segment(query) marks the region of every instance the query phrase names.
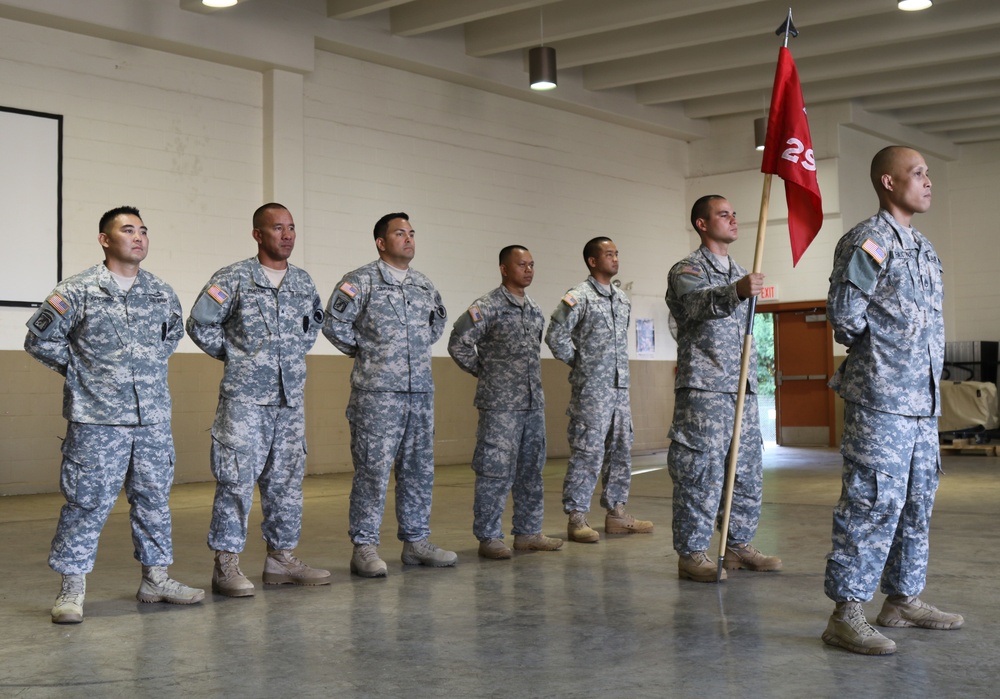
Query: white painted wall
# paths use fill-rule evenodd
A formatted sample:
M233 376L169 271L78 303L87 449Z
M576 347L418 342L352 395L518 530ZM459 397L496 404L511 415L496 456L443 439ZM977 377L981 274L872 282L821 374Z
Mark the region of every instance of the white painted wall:
M138 206L149 229L150 252L144 267L170 282L187 309L212 271L235 258L253 253L249 218L261 192L261 73L17 22L0 19L0 99L3 105L64 115L63 207L63 271L65 277L104 259L96 236L100 214L123 203ZM0 308L0 349L21 349L31 309ZM33 238L49 231L6 231L10 244L30 245ZM184 340L183 351L198 351L189 340Z
M992 204L1000 187L1000 142L963 147L960 160L948 164L951 249L945 268L946 301L953 330L949 340L1000 340L1000 224ZM937 172L931 172L935 192L939 191L940 178ZM935 197L935 208L940 202L940 197Z
M314 72L306 76L301 104L287 96L288 79L278 80L279 93L268 92L260 73L45 28L0 19L0 76L4 105L65 114L64 274L69 275L102 259L95 228L101 212L123 202L138 205L150 230L151 248L145 267L173 284L187 310L213 270L256 251L250 235L250 215L272 186L278 193L287 181L304 181L303 211L294 211L300 234L294 261L312 273L325 299L344 273L376 257L370 230L377 217L390 210L408 211L420 236L415 266L437 282L453 317L499 281L495 256L502 246L516 241L531 247L538 267L531 293L548 313L567 289L587 276L581 253L584 242L599 234L614 238L622 254L621 278L637 297L662 298L666 265L687 246L684 233L672 224L683 212L685 143L450 83L319 51ZM304 143L304 172L291 172L302 159L281 157L282 132L275 133L276 157L265 161L264 103L275 128L290 132L289 143ZM0 309L0 350L21 348L28 309ZM332 354L335 350L321 339L314 351ZM289 125L288 117L304 110L304 117ZM179 351L198 352L187 339ZM666 344L658 348L657 359L670 354ZM446 337L434 349L444 356ZM667 337L665 324L656 335Z

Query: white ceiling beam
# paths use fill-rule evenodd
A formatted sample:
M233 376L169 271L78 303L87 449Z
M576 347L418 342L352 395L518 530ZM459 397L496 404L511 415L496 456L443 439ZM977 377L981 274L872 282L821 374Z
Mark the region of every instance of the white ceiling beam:
M910 48L916 55L908 58L927 65L927 38L935 37L934 51L951 51L953 60L975 56L976 47L988 41L996 43L1000 21L1000 4L993 0L966 0L966 4L953 6L948 14L941 17L925 16L888 24L865 17L826 24L806 41L796 41L791 48L804 78L816 79L803 69L804 59L853 54L862 50L872 59L881 61L885 58L899 60ZM584 81L588 89L606 89L722 70L732 65L734 56L738 56L741 65L773 64L776 58L778 42L764 37L745 37L740 39L703 45L702 50L674 49L644 56L617 60L584 67ZM827 65L828 71L838 67Z
M987 97L1000 96L1000 62L991 59L996 71L997 80L969 80L963 75L955 74L955 80L932 89L926 89L889 93L876 93L861 99L860 104L869 111L883 111L927 105L952 103Z
M992 114L994 115L967 119L956 119L945 121L931 122L920 124L919 128L929 133L936 133L966 131L987 127L1000 127L1000 114Z
M951 140L935 135L925 133L915 128L901 124L890 118L865 111L853 102L850 106L850 115L844 124L858 130L899 144L912 146L928 155L937 156L949 161L958 160L961 151Z
M725 10L725 22L721 24L709 14L702 13L611 31L603 31L586 36L553 43L558 53L560 66L571 67L609 61L661 52L666 45L675 48L702 46L709 38L713 44L749 37L772 37L773 46L779 46L781 39L773 32L787 14L788 0L767 0ZM821 29L820 25L860 16L883 15L888 14L886 7L870 0L839 0L808 5L795 13L794 22L804 28L804 42ZM886 17L876 17L868 21L885 21Z
M347 20L389 9L413 1L411 0L326 0L327 16L339 20Z
M538 7L555 0L419 0L394 8L390 13L392 33L399 36L412 36L509 13Z
M633 0L627 2L610 2L606 0L569 0L546 6L543 11L545 43L550 43L633 26L716 10L723 10L749 4L754 0ZM468 24L465 29L466 51L470 56L482 57L525 48L539 44L539 11L532 10L514 13Z
M995 115L1000 113L1000 97L990 99L984 99L948 104L931 105L895 111L889 114L901 123L908 125L914 125L954 118L959 115L969 118Z
M967 131L953 132L945 132L943 136L958 144L967 144L1000 140L1000 127L987 127L979 129L971 129Z
M1000 79L1000 63L994 56L977 60L934 65L921 70L904 69L807 83L803 84L803 96L807 107L825 102L859 98L863 107L869 111L877 111L920 103L919 98L934 104L936 95L962 83L973 85ZM703 118L766 109L770 101L771 83L761 88L688 100L684 102L685 113L692 118ZM870 105L868 99L878 99L894 103L888 107ZM913 96L913 100L900 100L897 104L893 99L896 94Z
M945 37L935 41L931 51L924 40L888 46L875 46L870 48L795 59L801 79L809 82L875 74L886 71L907 69L918 72L943 63L1000 56L1000 43L997 39L997 28L992 28ZM694 74L637 85L636 92L638 100L644 104L654 104L707 97L727 92L737 92L772 87L776 57L776 52L771 61L737 68ZM584 69L584 86L593 89Z

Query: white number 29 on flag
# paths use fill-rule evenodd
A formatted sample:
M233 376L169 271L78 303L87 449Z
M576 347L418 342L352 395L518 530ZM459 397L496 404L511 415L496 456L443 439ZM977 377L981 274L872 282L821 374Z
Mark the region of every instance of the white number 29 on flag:
M809 171L815 171L816 167L813 149L806 149L803 143L798 139L793 137L788 139L786 143L789 147L783 151L781 157L793 163L798 163L805 169ZM800 156L804 150L804 155L800 161Z

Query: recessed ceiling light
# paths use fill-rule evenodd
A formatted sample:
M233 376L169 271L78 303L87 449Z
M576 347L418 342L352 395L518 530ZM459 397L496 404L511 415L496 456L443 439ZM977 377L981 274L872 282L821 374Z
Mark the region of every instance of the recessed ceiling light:
M927 9L932 6L932 0L898 0L898 9L906 11L917 11Z
M180 0L180 7L185 10L206 14L214 13L219 10L233 7L248 0Z

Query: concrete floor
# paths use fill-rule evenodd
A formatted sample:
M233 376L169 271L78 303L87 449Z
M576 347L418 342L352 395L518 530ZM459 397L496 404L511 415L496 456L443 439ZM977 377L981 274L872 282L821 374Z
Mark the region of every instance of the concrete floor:
M132 556L124 502L117 506L104 531L95 571L89 576L84 623L70 627L50 624L49 613L59 580L45 563L61 499L57 494L0 499L3 574L0 578L0 697L478 697L933 697L997 696L999 631L996 626L1000 557L996 553L1000 458L947 456L933 522L931 568L924 599L967 617L963 630L886 629L900 649L893 657L863 657L825 646L819 639L832 606L822 593L824 557L829 548L831 508L839 494L840 457L835 450L775 448L766 451L765 504L757 545L784 558L785 571L765 574L737 571L722 585L678 581L670 534L671 490L664 454L636 457L630 511L657 524L654 534L611 537L593 545L567 543L561 552L517 554L512 561L480 561L471 532L472 472L465 466L438 469L432 523L435 543L459 551L459 564L450 570L403 567L390 498L381 552L390 567L387 579L353 579L348 572L347 474L307 478L302 559L335 571L331 586L308 588L259 586L265 546L257 537L242 555L243 568L259 587L254 598L230 599L212 595L195 606L141 605L133 599L141 571ZM212 562L204 542L210 516L211 484L176 486L173 497L175 559L171 574L186 583L209 588ZM546 471L546 534L565 534L559 499L564 462L552 461ZM882 602L880 594L867 608L873 618ZM258 509L250 525L258 532Z

